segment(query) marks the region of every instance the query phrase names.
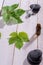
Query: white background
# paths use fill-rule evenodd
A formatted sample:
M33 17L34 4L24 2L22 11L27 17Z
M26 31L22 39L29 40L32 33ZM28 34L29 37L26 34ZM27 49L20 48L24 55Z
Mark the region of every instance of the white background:
M0 32L2 32L2 38L0 40L0 65L12 65L12 57L13 53L14 45L9 45L8 41L8 37L11 32L16 31L16 25L14 25L10 26L6 25L2 28L0 28ZM38 48L37 47L37 40L35 40L28 48L19 50L16 48L15 47L15 52L14 61L13 65L29 65L27 62L26 57L27 59L27 54L28 54L30 50ZM37 15L34 16L28 19L25 19L25 15L24 15L21 17L24 22L25 23L20 24L18 29L18 33L20 31L25 31L29 34L28 35L30 39L31 37L35 32L35 28L37 23ZM43 0L38 0L38 2L41 6L40 12L38 14L38 22L40 22L42 26L42 31L40 36L38 40L39 42L39 49L41 49L43 53ZM29 9L30 4L37 3L37 0L22 0L21 4L21 8L25 9L25 10ZM5 5L10 5L14 3L20 3L20 0L5 0L4 6ZM0 27L4 25L1 25L4 23L2 22L4 21L0 20ZM0 10L1 8L2 0L0 0ZM43 65L43 62L42 63Z

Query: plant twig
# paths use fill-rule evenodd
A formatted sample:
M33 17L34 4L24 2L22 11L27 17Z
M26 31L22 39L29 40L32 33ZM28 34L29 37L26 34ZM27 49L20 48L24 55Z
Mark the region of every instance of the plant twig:
M38 40L39 42L38 38L38 34L37 36L37 49L39 48L38 45ZM37 25L38 23L38 13L37 15ZM37 0L37 4L38 4L38 0Z
M2 11L5 0L3 0L0 12L0 16L2 16Z
M37 35L38 32L36 30L37 38L37 50L38 48L38 33ZM37 25L38 23L38 13L37 15ZM37 26L37 28L38 28L38 27Z
M23 49L27 49L29 46L30 45L37 39L37 37L36 33L31 36L33 37L31 37L29 42L26 42L28 43L24 45Z
M17 23L16 32L18 32L18 25Z
M38 36L37 38L37 50L38 48Z
M13 53L12 64L13 65L15 53L15 44L14 46ZM16 32L18 32L18 23L17 25Z
M2 11L5 0L3 0L1 10L2 13Z
M19 25L17 23L16 32L18 32L18 29ZM21 0L20 0L19 7L20 9L21 5Z
M14 60L15 50L15 44L14 46L13 53L12 64L13 65Z
M14 47L13 54L12 65L13 65L14 60L15 50L15 45ZM16 32L18 32L18 25L17 23ZM20 0L19 7L20 9L21 4L21 0Z

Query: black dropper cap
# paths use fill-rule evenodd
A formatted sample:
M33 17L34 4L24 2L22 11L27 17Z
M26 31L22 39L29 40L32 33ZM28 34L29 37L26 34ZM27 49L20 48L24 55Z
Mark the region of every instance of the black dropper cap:
M37 49L35 50L33 50L28 53L27 57L27 61L32 65L39 65L42 59L42 51Z
M30 7L31 8L33 13L36 13L34 14L38 13L41 7L39 4L34 4L30 5Z

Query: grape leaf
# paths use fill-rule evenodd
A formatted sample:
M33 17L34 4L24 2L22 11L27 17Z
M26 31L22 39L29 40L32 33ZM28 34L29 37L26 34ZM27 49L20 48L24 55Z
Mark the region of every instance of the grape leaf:
M13 12L15 8L16 9L17 8L19 4L14 4L10 6L9 10L12 11L13 9Z
M0 39L1 37L1 31L0 33Z
M23 32L19 32L19 36L23 39L24 42L30 41L29 40L27 33Z
M17 14L16 14L14 11L9 14L18 21L16 22L18 23L22 23L23 22Z
M8 22L10 19L10 15L6 13L3 14L3 20L4 18L5 22Z
M15 43L16 48L20 49L23 45L23 41L22 40L18 35Z
M9 11L9 6L5 6L2 8L2 12L6 12Z
M22 9L19 9L15 10L15 13L19 16L23 15L25 12L26 11Z
M10 15L9 10L9 6L5 6L4 8L3 6L2 14L4 21L7 22L10 20Z
M21 15L23 15L25 11L23 9L16 9L18 7L18 4L15 4L10 6L4 6L2 10L2 16L3 16L3 18L6 23L6 24L9 24L9 21L11 23L11 21L14 21L14 23L18 24L18 23L22 23L23 22L20 17ZM15 10L16 9L16 10Z
M9 42L8 40L9 44L14 44L15 42L16 37L13 37L9 38Z
M10 35L13 36L9 38L9 44L15 44L16 48L20 49L23 46L23 42L22 39L19 37L19 35L17 35L15 36L15 33L11 33ZM13 35L14 35L14 36ZM15 37L14 36L15 36Z
M15 37L17 36L17 33L16 32L12 32L10 35L10 36Z
M13 31L10 35L11 37L9 39L9 44L11 44L15 43L16 48L20 49L23 45L23 42L28 42L29 41L27 33L23 32L18 32L20 33L14 32Z
M19 40L18 42L17 40L15 44L16 48L20 49L23 45L23 42Z

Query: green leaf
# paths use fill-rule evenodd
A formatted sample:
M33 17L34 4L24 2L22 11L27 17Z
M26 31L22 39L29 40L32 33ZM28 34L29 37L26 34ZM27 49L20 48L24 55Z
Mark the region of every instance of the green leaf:
M9 42L8 40L9 44L14 44L15 43L15 39L17 38L14 37L9 38Z
M4 21L7 22L10 20L10 15L6 13L4 13L3 16Z
M9 44L14 44L15 43L16 48L20 49L23 45L23 42L28 42L29 41L27 33L23 32L18 32L20 33L14 32L13 31L10 35L11 37L9 39Z
M21 37L24 42L30 41L29 40L27 33L23 32L19 32L19 36Z
M15 37L17 36L17 33L16 32L12 32L10 35L10 36Z
M16 32L14 32L10 34L11 36L9 39L9 44L14 44L15 43L16 48L20 49L23 45L23 41L22 40L19 36L19 34L18 36ZM16 34L16 35L15 36L15 34ZM14 35L14 36L13 37L13 35Z
M23 42L21 41L16 41L16 45L15 43L16 48L20 49L23 45Z
M18 15L13 11L13 13L12 11L10 15L17 20L17 23L22 23L22 21Z
M9 11L9 6L4 6L2 9L2 13L4 11L5 12Z
M3 16L4 21L6 22L6 24L9 24L9 22L14 21L14 24L22 23L23 21L21 20L20 16L23 15L25 11L23 9L16 9L18 7L18 4L15 4L10 6L4 6L2 10L2 16ZM16 9L16 10L15 9Z
M6 7L3 7L2 13L4 21L7 22L11 19L10 18L9 6L4 6Z
M21 38L19 37L17 37L17 39L15 43L16 48L20 49L23 45L23 42Z
M25 12L26 11L22 9L19 9L15 10L15 13L19 16L23 15Z
M19 4L12 4L14 5L10 6L9 10L11 11L17 8Z
M1 37L1 31L0 33L0 39Z
M18 6L18 4L15 4L11 6L4 6L2 12L3 18L6 23L8 22L9 24L10 21L14 21L14 23L19 24L17 23L22 23L23 22L20 17L20 16L24 14L25 11L22 9L18 9L14 11L14 8L15 10Z

